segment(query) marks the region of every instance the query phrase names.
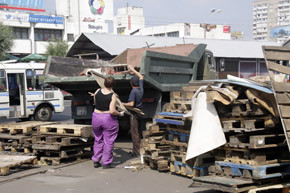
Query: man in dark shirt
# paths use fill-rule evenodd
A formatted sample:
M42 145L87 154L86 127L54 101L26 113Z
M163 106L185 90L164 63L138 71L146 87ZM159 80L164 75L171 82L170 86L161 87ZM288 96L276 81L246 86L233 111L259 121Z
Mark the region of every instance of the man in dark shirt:
M128 103L124 103L125 106L133 107L138 109L141 110L143 109L143 105L142 101L144 92L143 85L143 76L138 72L130 65L127 66L131 73L132 71L134 74L131 79L130 84L131 82L132 89L129 96ZM133 145L133 151L130 153L132 156L136 156L140 155L140 146L141 136L140 131L141 133L140 124L140 117L136 112L132 112L131 111L132 115L130 118L130 126L131 134Z

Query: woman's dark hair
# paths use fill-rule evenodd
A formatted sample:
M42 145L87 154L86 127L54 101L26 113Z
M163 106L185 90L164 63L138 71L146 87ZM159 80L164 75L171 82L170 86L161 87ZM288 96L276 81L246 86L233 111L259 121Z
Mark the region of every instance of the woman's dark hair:
M105 82L104 83L105 87L110 88L112 88L114 85L114 78L111 76L105 78Z

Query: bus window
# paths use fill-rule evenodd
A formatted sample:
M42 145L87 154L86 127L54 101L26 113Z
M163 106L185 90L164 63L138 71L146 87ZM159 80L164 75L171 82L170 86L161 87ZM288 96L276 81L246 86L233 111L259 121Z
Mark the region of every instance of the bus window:
M35 87L38 91L39 90L43 89L44 83L44 81L43 70L35 70Z
M26 74L27 88L29 90L33 90L34 88L33 72L31 69L27 69L29 70L26 70Z
M0 70L0 92L7 91L6 76L6 74L4 70Z

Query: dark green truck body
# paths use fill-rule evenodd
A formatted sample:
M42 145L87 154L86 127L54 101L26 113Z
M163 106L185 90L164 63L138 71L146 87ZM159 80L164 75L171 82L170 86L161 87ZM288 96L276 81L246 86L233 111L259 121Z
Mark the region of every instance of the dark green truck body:
M161 111L163 103L169 102L169 92L175 90L179 90L182 86L186 86L189 82L193 80L216 79L216 68L213 55L210 51L206 50L206 45L200 44L195 46L193 50L186 56L166 53L166 47L163 52L153 51L144 49L140 56L140 50L138 50L141 63L136 66L144 76L144 98L143 102L146 118L153 118L156 113ZM90 122L91 116L93 109L93 99L87 92L94 92L99 86L93 77L79 76L82 71L87 68L93 68L114 65L114 62L129 60L127 54L122 60L116 59L111 61L89 60L71 58L49 57L45 72L45 79L46 83L53 85L63 90L72 94L72 117L76 123L86 123ZM115 82L114 90L119 96L122 101L127 102L128 97L131 89L130 82L131 74L114 74ZM134 49L130 49L132 57L134 59Z

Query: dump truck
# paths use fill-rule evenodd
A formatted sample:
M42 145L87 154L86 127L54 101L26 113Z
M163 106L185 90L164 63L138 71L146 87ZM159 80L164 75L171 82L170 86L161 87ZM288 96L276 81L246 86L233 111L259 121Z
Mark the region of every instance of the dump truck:
M213 53L206 49L206 44L185 44L168 47L145 48L135 49L128 49L110 61L96 60L90 60L77 58L61 57L49 57L45 71L45 82L72 94L71 113L75 123L80 124L87 124L91 122L91 115L93 111L93 97L88 93L94 91L100 87L94 78L89 76L80 76L86 74L87 69L94 69L105 76L112 76L116 79L114 89L122 102L127 102L131 87L130 82L131 74L126 73L126 65L132 65L144 75L144 84L143 111L145 114L145 119L152 119L157 113L161 111L163 107L170 99L170 91L177 90L186 85L193 80L216 79L216 67Z

